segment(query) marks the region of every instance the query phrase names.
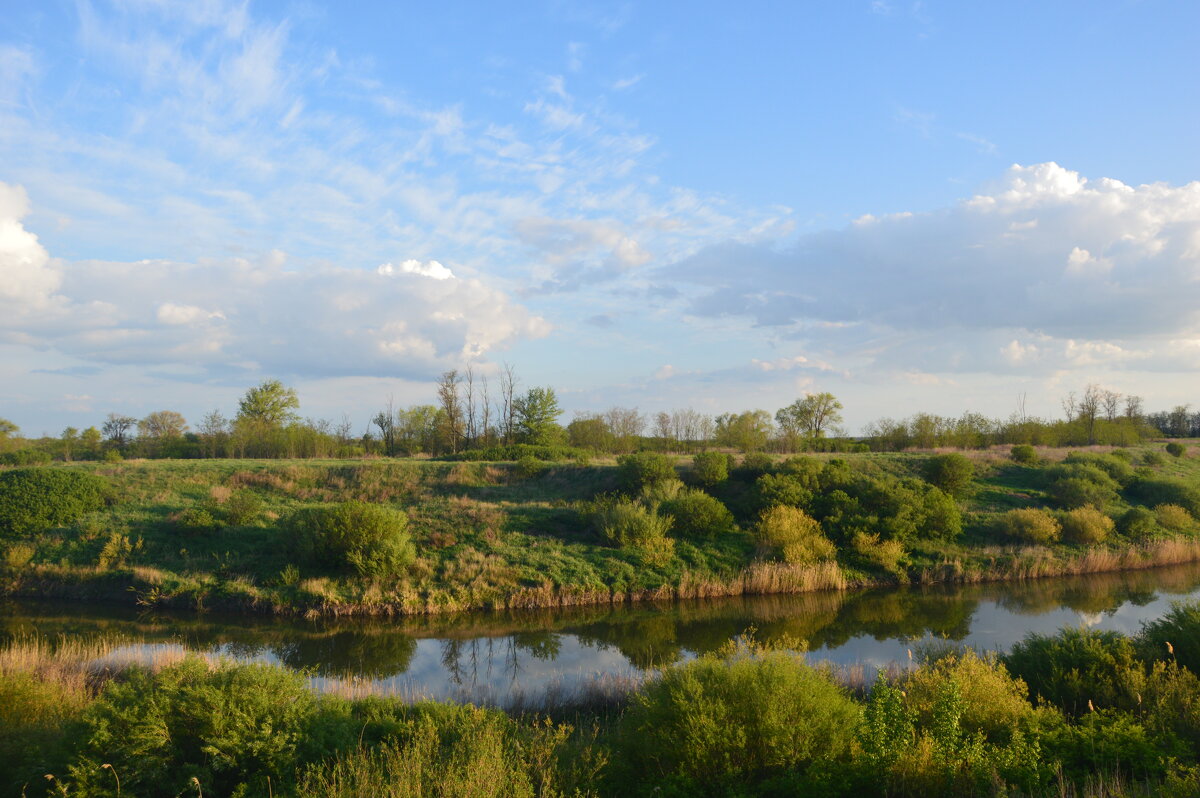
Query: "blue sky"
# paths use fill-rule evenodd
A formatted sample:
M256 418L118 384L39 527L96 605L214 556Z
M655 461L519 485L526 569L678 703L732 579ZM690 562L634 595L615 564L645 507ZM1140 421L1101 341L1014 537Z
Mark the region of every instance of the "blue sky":
M438 4L118 0L15 2L0 20L0 413L33 434L169 407L194 418L217 406L229 412L246 386L276 376L297 386L307 415L364 420L391 396L401 403L431 402L437 373L469 364L485 375L508 360L527 384L552 384L571 413L624 404L650 412L690 406L705 412L782 407L807 391L830 390L843 399L850 430L882 415L972 410L1007 416L1025 392L1030 412L1056 414L1061 395L1095 381L1162 407L1200 397L1200 155L1198 5L1166 2L958 3L923 2Z

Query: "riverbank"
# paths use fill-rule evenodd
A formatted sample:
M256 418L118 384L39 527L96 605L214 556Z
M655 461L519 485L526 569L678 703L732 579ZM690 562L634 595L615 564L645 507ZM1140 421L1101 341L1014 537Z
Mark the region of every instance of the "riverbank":
M526 609L854 589L905 584L948 584L1029 579L1156 567L1200 560L1200 540L1193 510L1200 508L1200 468L1190 459L1163 458L1152 446L1130 452L1071 454L1078 462L1016 464L999 452L975 453L968 486L955 501L925 479L930 454L827 456L737 465L722 479L699 490L690 458L677 458L667 487L642 488L643 513L679 512L677 496L699 496L728 515L719 533L669 530L667 556L608 541L594 521L596 499L628 490L616 464L528 466L509 463L447 463L424 461L159 461L55 466L100 477L112 485L114 502L67 525L9 541L3 553L0 595L118 603L136 606L310 616L411 616L494 609ZM346 501L388 506L403 512L415 556L401 573L386 577L366 575L298 555L289 519L300 510ZM1098 538L1022 544L1003 525L1015 510L1033 510L1054 526L1073 517L1062 484L1088 482L1081 507L1101 521ZM782 505L816 517L831 554L789 563L759 532L763 512Z

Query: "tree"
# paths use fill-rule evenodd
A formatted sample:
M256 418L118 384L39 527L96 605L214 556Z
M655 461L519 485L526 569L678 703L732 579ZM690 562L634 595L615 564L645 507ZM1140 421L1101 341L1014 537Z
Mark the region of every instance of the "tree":
M177 412L164 410L152 412L137 423L139 437L143 442L148 454L152 456L161 456L166 445L173 441L182 437L188 426L183 416Z
M129 432L138 422L134 418L113 413L109 413L101 428L103 435L115 448L122 450L126 448L129 442Z
M515 400L518 432L525 441L534 444L547 445L554 442L555 433L560 429L555 421L563 412L559 406L554 390L548 387L535 387L529 389L524 397Z
M776 413L776 421L786 432L803 435L808 438L822 438L844 420L839 412L844 407L831 393L823 392L808 395Z
M277 427L298 420L298 416L293 411L301 407L295 390L284 385L281 381L273 379L264 381L258 386L250 388L239 402L238 421L249 421L259 423L269 427Z
M735 448L744 452L760 451L765 447L770 437L772 429L771 416L767 411L757 410L738 414L728 413L717 416L715 437L718 444Z
M213 458L217 457L218 450L228 433L229 422L225 419L220 410L214 410L204 416L198 427L198 431L208 457Z
M395 454L396 446L396 414L394 408L394 398L390 396L384 410L376 414L372 421L380 429L380 437L384 447L385 454L391 456Z
M69 462L73 459L73 455L78 441L78 430L73 427L66 427L60 435L60 441L61 451L64 460Z
M19 434L19 427L14 423L4 418L0 418L0 451L7 449L9 442L15 439Z
M567 431L569 445L580 448L590 449L598 452L612 450L612 435L607 425L603 419L594 415L581 415L568 424Z
M83 431L80 436L80 441L82 453L87 457L92 458L98 457L100 452L102 438L101 433L95 426L91 426Z
M464 421L460 394L459 389L460 380L457 370L451 370L443 373L437 391L442 416L443 432L451 452L457 452L464 430Z

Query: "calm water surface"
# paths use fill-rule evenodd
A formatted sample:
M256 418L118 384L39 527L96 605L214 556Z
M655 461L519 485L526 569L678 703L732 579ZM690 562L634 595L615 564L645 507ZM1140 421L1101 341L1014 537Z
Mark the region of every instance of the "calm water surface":
M273 662L311 670L318 686L367 681L380 690L408 696L486 700L503 704L518 696L535 696L548 690L570 690L595 678L634 675L710 651L752 628L761 641L788 637L807 641L811 659L863 667L866 673L893 662L907 663L909 650L927 640L947 640L985 650L1004 651L1031 632L1052 633L1065 626L1085 626L1131 633L1168 610L1172 601L1200 597L1200 563L1163 569L1018 583L738 598L658 604L384 620L303 621L209 614L146 612L92 605L21 601L0 603L0 640L30 635L75 636L115 635L137 641L117 651L115 656L141 658L185 649L247 660Z

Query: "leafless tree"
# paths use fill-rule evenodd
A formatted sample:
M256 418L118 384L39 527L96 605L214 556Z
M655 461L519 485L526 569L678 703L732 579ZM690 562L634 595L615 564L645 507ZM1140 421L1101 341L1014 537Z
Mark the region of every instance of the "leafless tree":
M443 420L444 427L443 431L447 444L452 452L457 452L463 433L463 413L459 385L461 380L456 369L444 372L438 385L438 395L440 407L444 415Z

